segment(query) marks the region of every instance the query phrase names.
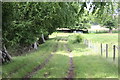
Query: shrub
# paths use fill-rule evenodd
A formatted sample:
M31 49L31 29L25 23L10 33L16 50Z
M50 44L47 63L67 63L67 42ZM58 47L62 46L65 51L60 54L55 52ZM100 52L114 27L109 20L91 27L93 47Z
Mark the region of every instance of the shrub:
M81 35L77 35L75 39L75 42L78 43L82 42L82 36Z
M79 34L80 35L76 35L70 36L69 41L71 43L78 43L82 42L83 37Z

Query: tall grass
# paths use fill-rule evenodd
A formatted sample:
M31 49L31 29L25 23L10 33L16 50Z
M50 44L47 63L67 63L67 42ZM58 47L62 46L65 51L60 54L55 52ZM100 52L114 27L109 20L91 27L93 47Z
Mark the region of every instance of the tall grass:
M2 71L3 75L3 78L9 77L16 78L20 78L26 75L27 73L32 71L33 69L34 68L46 59L47 56L52 52L54 48L53 48L56 43L57 42L51 41L47 41L46 43L41 45L39 48L39 50L33 53L29 54L25 56L23 56L13 57L13 61L11 63L3 65L2 68L3 66L3 73ZM10 74L11 72L15 72L13 75L9 76L9 72ZM18 68L19 68L17 72L13 71ZM22 67L19 67L20 66Z
M118 67L110 62L109 62L103 57L102 57L98 54L92 50L82 43L77 43L75 44L69 43L69 45L72 50L73 56L73 60L75 67L75 77L78 78L118 78Z

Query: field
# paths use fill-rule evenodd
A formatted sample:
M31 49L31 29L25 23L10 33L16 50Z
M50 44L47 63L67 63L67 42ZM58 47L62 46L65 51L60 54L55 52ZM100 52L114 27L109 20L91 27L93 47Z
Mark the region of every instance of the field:
M116 62L114 63L118 64L118 34L116 33L111 34L107 33L103 34L83 34L84 38L87 39L93 43L91 44L95 44L92 46L96 45L95 46L98 51L94 50L100 54L101 53L100 49L101 51L101 44L102 42L103 51L102 55L103 53L103 57L106 57L106 44L108 44L108 57L109 59L107 60L112 60L113 56L113 49L114 51L113 47L115 44L115 49L116 55L115 53L116 58Z
M107 33L103 34L83 34L84 37L88 39L93 41L94 42L104 43L113 44L117 44L118 46L118 34L117 33L109 34L111 33Z
M39 49L34 52L30 54L26 54L26 56L23 56L13 57L13 59L11 63L4 64L2 67L3 68L2 77L5 78L118 78L118 66L116 66L117 62L117 57L115 62L110 59L111 58L107 59L105 57L101 56L99 51L97 52L94 51L94 49L88 48L88 46L84 44L84 39L86 39L91 40L94 44L98 43L111 44L111 43L117 45L118 43L118 38L117 34L82 34L80 35L84 38L82 42L78 43L73 43L73 42L78 34L71 33L54 33L48 37L52 38L45 43L39 46Z

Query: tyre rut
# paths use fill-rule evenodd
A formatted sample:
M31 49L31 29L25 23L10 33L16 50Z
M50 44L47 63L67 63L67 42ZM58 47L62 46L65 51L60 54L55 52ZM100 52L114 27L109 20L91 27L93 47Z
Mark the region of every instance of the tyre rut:
M44 63L42 63L33 69L33 71L26 74L22 79L25 80L28 78L28 79L32 77L38 70L40 70L45 67L45 65L49 62L53 55L54 54L50 54L43 62ZM55 49L52 51L54 52L58 51L57 50L58 43L57 45L56 43Z
M67 77L66 75L65 80L73 80L75 74L74 71L74 67L75 69L73 62L73 54L71 53L72 51L69 47L68 49L68 45L66 45L67 50L69 53L70 60L69 61L69 70L68 68Z

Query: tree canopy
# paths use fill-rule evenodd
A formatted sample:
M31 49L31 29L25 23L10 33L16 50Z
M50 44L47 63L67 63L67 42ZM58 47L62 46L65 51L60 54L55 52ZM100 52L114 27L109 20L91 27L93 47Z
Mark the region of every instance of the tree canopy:
M114 9L113 5L114 6L112 2L93 2L88 5L87 2L13 2L7 3L9 2L3 2L2 5L3 10L2 13L2 21L3 19L2 27L3 27L2 31L3 38L2 36L3 45L5 45L8 47L16 46L21 46L23 47L31 45L39 39L41 39L42 34L46 35L44 36L46 37L56 31L56 28L60 28L65 27L72 28L76 26L78 24L80 24L80 28L85 27L89 27L91 22L95 21L97 18L97 21L103 22L108 18L106 17L106 19L103 19L105 15L106 16L109 12L110 15L113 14Z

